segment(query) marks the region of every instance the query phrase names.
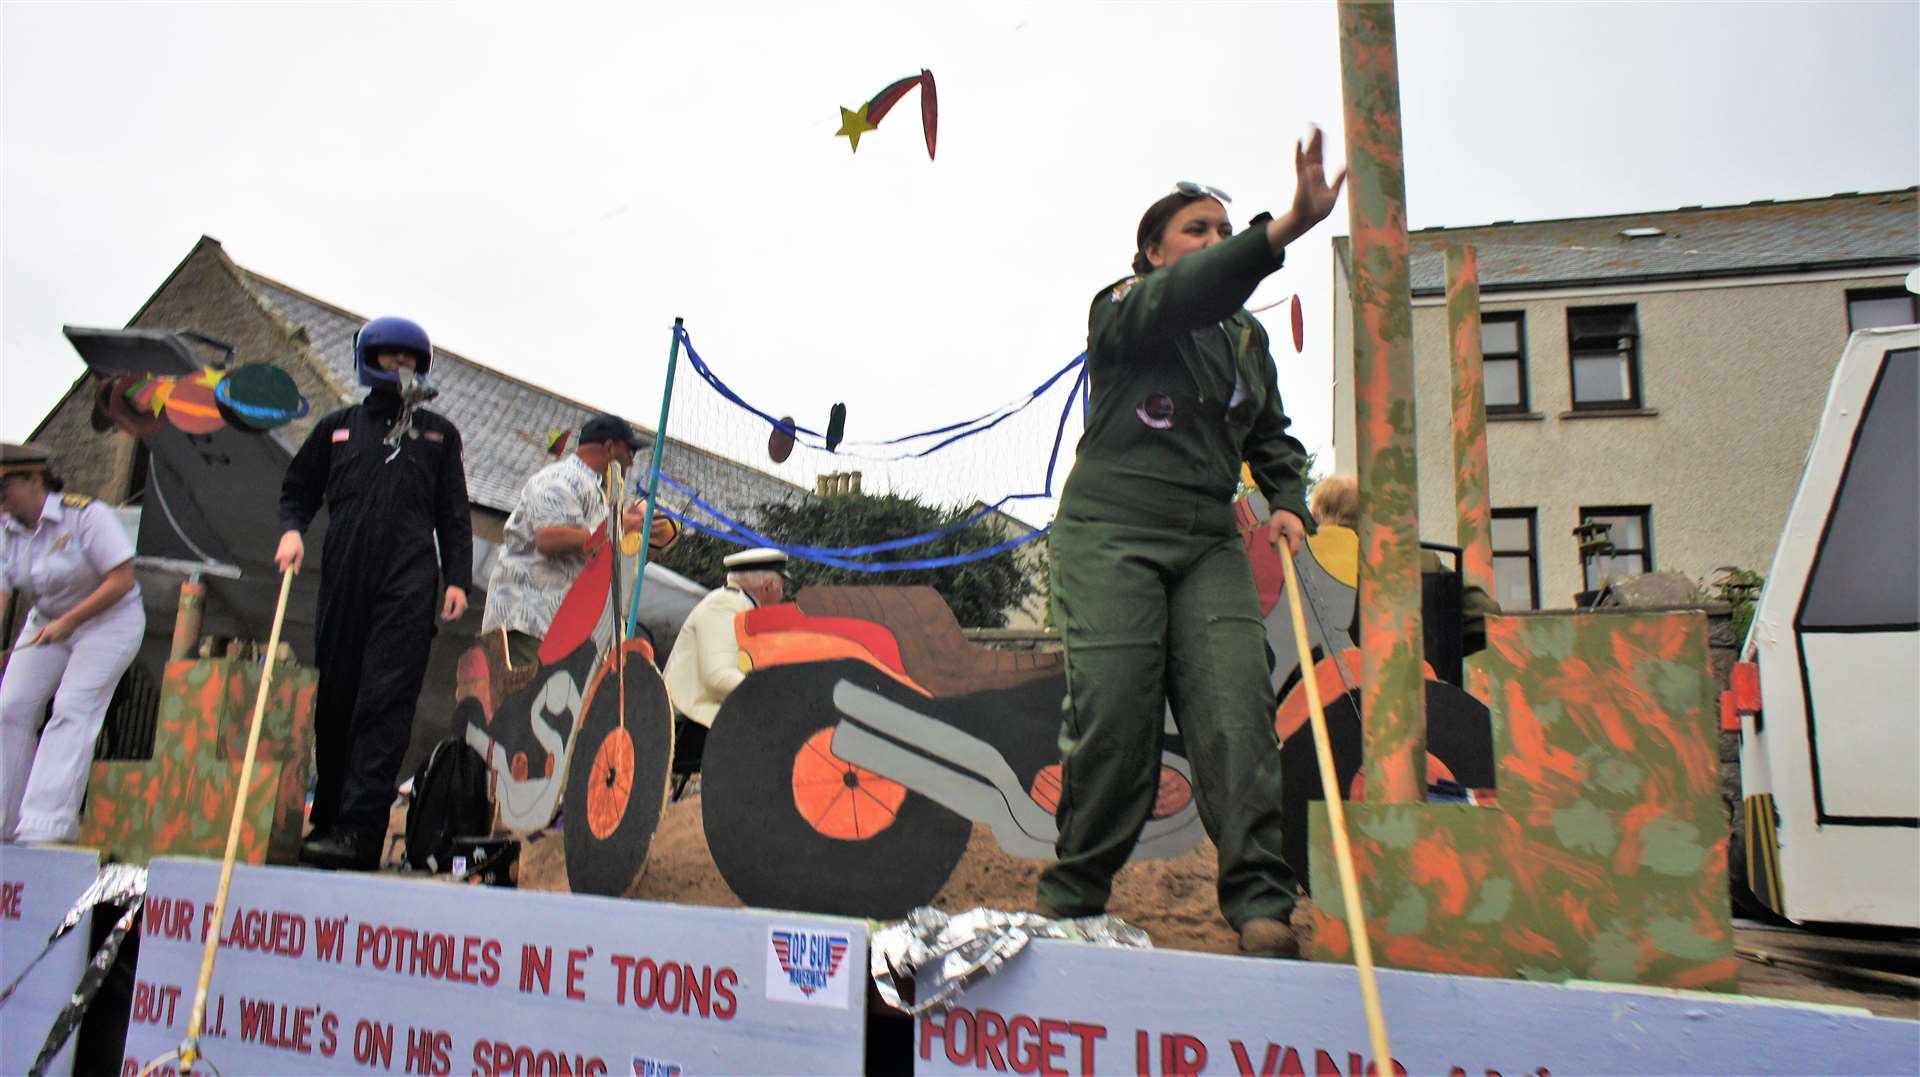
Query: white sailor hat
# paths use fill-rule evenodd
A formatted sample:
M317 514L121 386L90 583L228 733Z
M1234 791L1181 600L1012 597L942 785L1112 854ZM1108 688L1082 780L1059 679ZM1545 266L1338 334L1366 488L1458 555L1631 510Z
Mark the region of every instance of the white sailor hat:
M723 558L723 565L730 570L746 570L759 569L780 571L788 560L787 554L780 549L763 547L750 549L732 554Z

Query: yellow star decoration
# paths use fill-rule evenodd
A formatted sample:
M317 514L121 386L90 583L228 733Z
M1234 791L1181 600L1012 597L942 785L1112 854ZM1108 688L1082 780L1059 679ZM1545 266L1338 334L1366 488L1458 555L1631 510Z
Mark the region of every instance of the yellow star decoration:
M863 104L858 110L849 110L841 106L841 125L835 137L849 137L851 151L856 152L861 133L878 129L875 125L867 120L867 105Z

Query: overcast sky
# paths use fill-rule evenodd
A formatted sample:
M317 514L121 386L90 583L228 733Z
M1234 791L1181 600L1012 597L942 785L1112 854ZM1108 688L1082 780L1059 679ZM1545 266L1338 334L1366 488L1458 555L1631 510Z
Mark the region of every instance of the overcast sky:
M849 403L853 437L880 438L977 414L1028 389L1083 348L1089 297L1125 271L1139 212L1183 177L1231 191L1235 223L1291 197L1293 140L1315 120L1328 129L1330 160L1343 160L1335 10L1323 4L966 4L925 5L27 4L0 5L0 437L24 438L82 369L60 325L123 325L203 233L242 265L361 314L405 313L458 353L652 426L673 316L682 314L703 353L747 396L819 426L836 399ZM1402 4L1399 37L1410 217L1414 227L1599 214L1905 187L1920 181L1920 5L1822 4ZM1347 230L1345 202L1256 294L1255 306L1299 293L1306 304L1307 352L1276 349L1287 407L1309 447L1329 446L1329 239ZM939 160L928 162L911 96L849 155L837 111L924 67L935 72L940 100Z

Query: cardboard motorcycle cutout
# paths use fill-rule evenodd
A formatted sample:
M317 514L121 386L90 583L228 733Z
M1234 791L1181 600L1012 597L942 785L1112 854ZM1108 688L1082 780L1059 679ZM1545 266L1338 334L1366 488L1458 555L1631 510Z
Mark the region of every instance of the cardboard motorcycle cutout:
M1066 689L1064 655L993 651L969 642L938 593L927 587L808 588L789 603L747 611L735 623L746 678L721 707L706 742L701 770L703 823L714 861L730 887L747 905L883 918L898 917L933 900L962 856L974 825L984 826L1010 856L1052 859L1061 779L1057 738ZM1352 531L1322 530L1301 560L1304 589L1319 615L1309 629L1335 734L1342 787L1353 790L1361 759L1352 629L1355 604ZM1272 653L1279 739L1287 774L1287 845L1305 865L1307 804L1320 788L1305 718L1296 651L1277 585L1279 569L1254 505L1241 502L1242 532L1255 568ZM1489 789L1494 782L1487 708L1458 688L1436 681L1429 684L1434 773L1467 788ZM1174 715L1167 715L1158 798L1131 856L1134 860L1178 856L1195 848L1204 836L1193 794L1191 768ZM1355 673L1334 664L1344 654Z
M561 815L569 885L576 892L623 897L640 877L665 804L673 742L673 715L647 639L620 639L619 611L624 610L622 581L632 579L636 560L615 542L601 543L562 602L533 664L512 667L502 633L490 633L460 659L455 724L488 765L497 831L519 836L543 830Z

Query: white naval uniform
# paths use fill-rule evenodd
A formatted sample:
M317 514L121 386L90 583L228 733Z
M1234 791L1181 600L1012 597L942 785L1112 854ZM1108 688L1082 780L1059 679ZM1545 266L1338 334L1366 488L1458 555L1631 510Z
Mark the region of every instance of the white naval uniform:
M758 605L751 596L736 587L728 586L709 593L689 612L662 673L672 703L679 712L700 725L710 727L727 697L746 678L739 666L739 647L735 624L737 615Z
M8 514L0 513L0 591L33 593L36 601L0 679L0 841L64 842L79 836L79 814L97 737L115 688L139 648L146 626L138 584L116 603L85 621L62 642L25 646L45 625L81 604L111 570L133 558L134 546L110 507L85 497L50 493L37 526L30 531ZM55 706L43 732L38 729L50 698Z

